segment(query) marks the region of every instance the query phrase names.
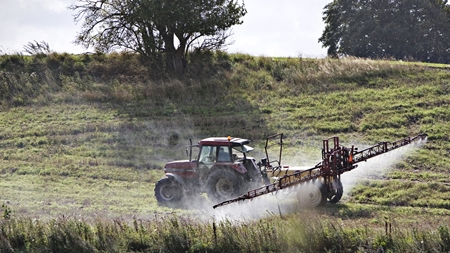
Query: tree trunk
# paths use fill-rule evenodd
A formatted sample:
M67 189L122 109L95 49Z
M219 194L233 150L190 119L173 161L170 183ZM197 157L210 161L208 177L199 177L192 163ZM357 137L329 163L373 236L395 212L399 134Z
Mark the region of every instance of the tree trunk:
M186 67L187 63L184 57L184 54L186 46L186 40L183 36L182 34L175 34L178 39L180 44L179 45L177 49L176 48L172 46L170 51L167 52L167 67L168 67L170 71L172 71L176 73L182 73ZM171 45L173 45L173 35L171 38L172 40Z
M186 60L184 59L183 52L179 50L174 51L176 52L167 52L166 58L167 66L168 70L171 71L178 73L182 73L184 70L186 66Z
M164 49L166 57L166 68L168 72L182 73L185 68L187 63L184 58L184 54L186 47L186 38L183 37L183 34L179 34L177 35L171 32L167 32L165 33L161 33L165 44L165 49ZM180 44L179 44L178 48L175 48L174 41L175 35L178 39ZM160 28L159 31L164 31L165 29Z

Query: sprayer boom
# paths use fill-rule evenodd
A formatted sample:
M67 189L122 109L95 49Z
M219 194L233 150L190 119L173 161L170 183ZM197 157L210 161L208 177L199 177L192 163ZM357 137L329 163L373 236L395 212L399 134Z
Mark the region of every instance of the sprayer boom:
M409 137L393 142L381 142L363 150L359 151L354 147L348 148L339 145L339 137L333 137L329 139L323 140L322 159L316 166L305 170L296 170L291 174L287 174L277 179L276 182L249 191L245 194L236 198L222 202L213 206L215 208L243 200L250 199L277 191L283 189L288 188L308 182L313 182L316 184L308 184L308 187L299 188L306 194L298 194L299 202L308 207L315 207L326 203L326 200L331 203L337 203L342 196L343 191L340 179L340 175L356 168L358 163L413 143L426 140L427 134L420 134L413 137ZM278 162L278 166L273 166L268 162L267 147L266 141L266 157L262 163L266 170L276 170L282 167ZM268 138L280 137L280 145L282 145L282 140L283 134L269 136ZM278 161L281 161L281 146L280 147L280 157Z

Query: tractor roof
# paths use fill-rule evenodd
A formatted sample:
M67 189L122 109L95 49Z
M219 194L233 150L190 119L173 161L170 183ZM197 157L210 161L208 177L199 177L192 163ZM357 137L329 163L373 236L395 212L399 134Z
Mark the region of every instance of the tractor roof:
M226 146L238 146L245 145L250 143L250 140L246 139L230 137L211 137L202 140L198 143L201 145L212 145L221 146L219 145Z

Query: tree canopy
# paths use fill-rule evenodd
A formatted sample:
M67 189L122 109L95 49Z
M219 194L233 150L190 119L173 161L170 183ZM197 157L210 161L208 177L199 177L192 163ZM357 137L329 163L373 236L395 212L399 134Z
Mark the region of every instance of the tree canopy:
M371 58L382 58L411 59L428 62L450 63L450 7L445 0L381 0L377 1L367 0L335 0L324 7L323 20L326 26L319 40L324 47L328 48L328 55L334 57L349 55L358 57Z
M165 65L168 70L181 71L184 67L186 54L191 50L219 49L225 46L231 33L230 29L233 25L242 24L241 18L246 14L245 5L237 0L110 0L78 0L68 8L77 12L74 17L77 22L83 20L82 29L75 42L86 47L94 47L97 51L106 52L116 49L130 50L139 53L152 63L153 68Z

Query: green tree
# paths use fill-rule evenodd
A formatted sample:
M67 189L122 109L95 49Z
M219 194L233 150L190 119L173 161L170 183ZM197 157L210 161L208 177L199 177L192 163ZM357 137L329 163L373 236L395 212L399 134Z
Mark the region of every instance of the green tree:
M446 63L450 62L450 8L446 0L381 0L377 1L367 0L335 0L324 7L323 18L326 26L319 40L324 47L328 48L328 56L335 57L346 55L350 55L359 57L378 58L412 59L429 62L441 62Z
M240 4L237 0L78 0L68 8L77 12L74 16L76 22L83 20L82 28L75 42L88 48L92 47L101 52L108 52L112 50L129 50L139 53L151 63L151 67L159 67L165 64L167 70L179 72L183 70L186 63L185 59L187 54L191 50L206 50L219 49L226 45L228 39L231 35L230 29L233 25L242 24L241 18L246 14L244 3Z

